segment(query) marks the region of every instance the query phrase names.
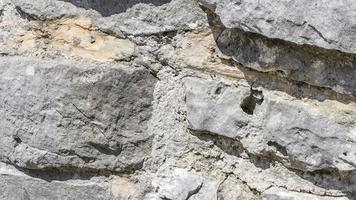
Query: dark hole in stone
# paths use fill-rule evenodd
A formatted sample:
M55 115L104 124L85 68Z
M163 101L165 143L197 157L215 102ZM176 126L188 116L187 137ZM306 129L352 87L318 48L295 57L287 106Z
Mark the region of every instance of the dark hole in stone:
M276 70L276 73L281 76L284 77L288 76L287 75L283 70Z
M278 143L274 141L268 141L267 145L275 147L277 150L278 151L284 155L285 156L289 155L287 153L287 152L286 148Z
M343 152L343 155L346 156L347 156L347 152Z
M152 4L156 6L159 6L170 2L172 0L59 0L62 1L69 2L78 7L81 7L87 9L92 9L98 11L101 15L105 17L124 12L129 8L139 3L150 4Z
M218 87L215 91L216 96L217 95L221 94L223 88L222 87Z
M256 107L256 103L253 98L254 97L249 96L245 98L242 102L240 106L244 112L250 115L253 115L255 107Z
M250 95L243 99L242 103L240 105L241 109L246 113L250 115L253 115L254 113L255 107L256 109L256 104L261 105L264 99L262 91L254 90L251 87Z
M13 137L16 142L18 143L22 143L22 140L19 138L21 137L15 136Z
M227 86L223 83L219 83L215 89L214 93L215 95L219 95L223 93Z

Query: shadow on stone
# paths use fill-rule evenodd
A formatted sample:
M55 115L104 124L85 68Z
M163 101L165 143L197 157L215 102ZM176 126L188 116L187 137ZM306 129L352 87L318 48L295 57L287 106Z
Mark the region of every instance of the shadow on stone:
M329 190L339 190L345 193L346 197L350 199L356 199L356 172L354 171L339 171L335 169L322 169L324 170L319 170L311 172L307 172L295 170L294 172L299 176L304 179L309 181L318 186Z
M277 159L275 156L266 154L266 158L260 155L256 155L249 153L238 139L235 139L220 135L218 135L208 131L200 131L189 129L189 133L195 136L201 140L204 141L209 141L213 142L214 145L219 148L224 152L228 154L233 156L240 157L243 152L247 153L251 162L257 167L263 169L268 169Z
M237 140L235 140L231 138L219 135L217 135L208 131L199 131L190 129L189 131L190 133L191 134L197 137L201 140L206 141L212 141L214 144L215 145L227 154L239 157L240 155L244 150L243 145Z
M224 59L223 63L237 68L242 71L247 81L255 87L261 86L267 89L282 91L297 98L308 98L320 101L328 100L335 100L344 103L349 103L355 101L356 97L356 92L355 88L356 82L354 78L356 73L356 55L331 49L325 49L317 46L307 45L301 45L279 39L268 38L263 35L251 32L244 31L239 28L226 28L221 21L219 16L214 12L215 8L214 5L201 5L201 8L206 12L211 30L218 48L225 55L235 58L238 62L231 59ZM259 71L248 66L253 64L257 62L262 70ZM276 57L273 62L265 62L261 57L266 60L270 57L269 53ZM320 61L320 65L316 69L312 68ZM344 91L334 90L340 86Z
M251 87L251 90L250 95L245 98L244 99L242 102L240 106L244 112L250 115L253 115L256 105L256 104L261 105L263 101L263 96L262 91L254 90Z
M238 62L231 59L222 59L223 63L237 68L241 71L251 87L262 87L266 89L281 91L299 99L306 98L322 101L327 100L335 100L344 103L354 102L356 98L355 82L356 66L356 55L332 49L325 49L317 46L307 45L301 45L279 39L269 38L263 35L247 31L237 28L226 28L221 21L219 16L215 12L215 5L206 4L201 4L201 8L206 12L211 30L218 48L225 55L235 58ZM356 199L356 171L343 171L336 169L325 168L321 170L313 171L309 171L292 168L289 166L284 166L300 177L311 182L315 185L328 190L339 190L343 192L348 199ZM282 162L275 156L267 151L260 155L250 155L250 159L255 166L264 169L269 166L264 161ZM255 104L249 95L241 106L247 114L253 114ZM273 141L269 141L268 145L274 147L283 154L287 155L286 149L281 145ZM275 58L273 62L264 62L260 57L268 58L268 53L274 53ZM263 70L259 71L247 66L252 63L258 63ZM334 89L342 85L344 93ZM320 61L320 66L313 68L318 61ZM280 49L275 53L274 49ZM225 151L225 147L220 148Z
M89 180L94 177L101 176L107 177L114 174L114 175L121 174L116 172L108 170L102 170L87 168L66 167L56 168L34 169L27 169L15 166L17 170L18 170L24 173L29 176L47 181L47 182L56 181L78 180Z
M159 6L170 2L172 0L59 0L62 1L69 2L78 7L81 7L87 9L92 9L98 11L102 16L107 17L116 14L124 12L129 8L130 8L136 4L142 3L147 4L152 4L156 6Z

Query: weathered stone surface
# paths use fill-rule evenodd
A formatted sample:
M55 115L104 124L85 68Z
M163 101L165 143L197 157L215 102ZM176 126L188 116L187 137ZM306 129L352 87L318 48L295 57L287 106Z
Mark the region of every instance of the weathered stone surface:
M209 178L202 175L193 171L190 172L186 170L177 168L173 170L167 170L160 172L157 178L153 180L153 186L158 187L158 194L160 199L169 199L184 200L188 199L201 200L205 200L216 199L218 183L213 180L209 180Z
M153 90L156 80L146 69L110 65L94 66L87 63L72 63L57 61L44 61L19 57L10 58L0 60L1 119L1 160L25 168L62 168L71 167L101 169L116 171L126 171L141 167L150 150L152 136L146 132L147 123L150 118L152 110Z
M27 200L32 199L41 200L54 199L52 200L61 199L65 200L74 199L84 199L93 200L95 199L106 200L111 198L111 194L109 189L109 183L105 182L103 178L98 178L90 180L79 180L57 181L53 181L49 182L36 178L31 177L23 173L18 171L12 167L0 163L0 199L7 200Z
M249 88L243 85L229 86L217 81L208 81L196 78L187 78L185 82L186 86L187 118L193 131L206 132L240 140L243 146L252 154L260 154L265 156L269 154L292 168L307 170L318 170L326 168L335 168L341 170L355 170L355 136L356 126L354 122L356 115L354 107L349 107L348 112L342 120L329 117L327 108L322 104L313 106L313 101L308 102L297 100L287 96L281 96L277 93ZM345 112L342 107L341 110L335 112ZM332 109L340 109L336 107Z
M249 0L230 0L226 1L212 0L204 0L201 2L207 2L211 4L215 4L217 14L221 16L222 21L226 27L231 28L237 27L247 31L258 33L266 36L270 38L277 38L301 44L309 44L331 49L336 49L347 52L356 53L356 31L355 27L356 21L356 4L353 0L337 1L331 1L319 0L315 1L301 0L297 1L289 0L281 1L267 0L263 1Z
M47 20L52 20L68 16L69 17L79 16L92 18L95 25L100 29L123 37L123 33L126 35L147 35L159 33L186 29L189 30L200 27L205 26L206 22L204 14L194 1L186 0L177 0L173 1L165 0L155 1L157 0L140 0L141 4L138 4L139 1L128 1L116 6L118 7L112 6L113 1L100 1L100 3L92 4L93 1L70 1L74 3L68 3L58 0L45 0L40 2L36 1L18 0L11 0L25 15L36 19ZM117 9L121 11L127 8L126 12L123 12L116 15L113 15L109 18L102 17L102 14L95 12L95 8L100 12L107 9L113 10L103 15L109 15ZM86 8L93 7L93 10L80 9L74 5L78 5L79 4ZM162 5L160 6L153 6L155 5Z
M265 191L262 196L264 200L302 200L306 199L311 200L346 200L349 198L345 197L338 197L320 196L304 193L305 194L301 193L288 191L282 188L272 188Z
M226 28L221 20L225 15L216 15L215 5L202 3L203 9L207 12L210 24L212 27L216 42L220 50L225 54L232 57L236 62L240 63L246 67L262 72L273 73L292 80L308 84L314 86L329 88L339 93L347 94L356 97L356 83L354 78L356 74L356 55L335 50L326 49L309 45L302 45L296 44L287 40L276 39L277 37L263 35L261 34L243 30L241 27L233 28ZM228 8L233 9L234 7Z
M111 0L47 0L39 1L17 0L0 0L0 137L0 199L69 199L142 200L167 200L286 199L351 200L356 198L356 146L355 64L353 2L346 2L269 1L235 0L221 1L211 0L203 1L181 0Z
M111 35L96 31L92 21L90 18L60 18L62 19L52 21L46 24L31 23L29 31L21 32L17 36L15 41L19 44L18 50L21 52L35 52L43 48L44 44L48 47L58 51L65 52L67 56L76 56L101 62L120 61L128 61L134 56L135 48L135 44L130 41L131 40L117 38Z
M245 185L243 184L241 180L239 180L235 177L230 177L229 175L220 185L218 199L225 200L229 200L227 199L234 200L244 199L255 200L260 200L261 198L258 194L254 194L254 192L249 188Z
M124 12L129 8L136 4L142 3L147 4L149 3L157 6L165 4L170 2L172 0L119 0L103 0L99 1L93 0L59 0L62 1L69 2L77 6L82 7L86 9L92 9L98 11L101 15L106 16L108 16Z

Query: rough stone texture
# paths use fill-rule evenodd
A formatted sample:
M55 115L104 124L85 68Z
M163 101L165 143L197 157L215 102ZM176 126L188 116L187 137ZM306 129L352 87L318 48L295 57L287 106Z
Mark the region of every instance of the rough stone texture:
M109 184L101 179L83 180L61 181L55 181L49 182L36 178L31 177L23 173L19 172L12 167L1 164L0 179L0 199L17 200L21 200L36 199L40 200L53 199L100 199L102 200L110 198L110 191L107 189Z
M164 199L175 199L179 200L192 199L196 200L203 199L216 199L218 183L214 180L210 180L202 175L194 172L190 172L182 169L176 169L174 170L169 170L160 172L158 177L153 181L153 185L158 188L158 194L159 198Z
M280 94L262 90L252 89L248 86L243 85L229 86L217 81L208 81L195 78L189 78L185 81L186 87L187 119L191 125L191 129L195 131L213 133L234 139L239 139L247 151L256 154L263 154L274 157L292 168L311 171L326 168L336 168L342 170L354 170L356 153L355 136L356 126L354 122L356 115L354 107L340 109L335 106L333 112L349 112L339 119L334 115L331 119L327 108L327 103L316 104L312 101L308 102L302 101Z
M309 44L330 49L336 49L347 52L356 53L355 32L356 34L356 4L353 0L337 1L332 1L318 0L314 1L302 0L297 1L289 0L281 1L267 0L263 1L249 0L229 0L225 1L213 0L203 0L206 2L216 5L216 10L225 26L229 28L233 28L238 27L246 31L262 34L270 38L277 38L301 44Z
M144 159L149 155L151 144L151 136L145 132L152 110L153 91L156 80L146 69L107 65L98 65L94 66L87 63L63 63L59 60L45 61L16 57L12 58L2 58L0 62L1 86L1 135L1 161L13 163L18 166L33 169L70 167L81 168L88 168L98 170L105 169L116 171L134 170L141 167Z
M271 188L264 192L263 197L264 199L275 200L279 200L296 199L300 200L304 199L313 200L332 200L330 199L344 200L348 198L342 197L338 198L326 197L316 197L312 195L308 194L302 194L295 192L291 192L284 190L286 189Z
M87 0L47 0L39 1L17 0L0 0L0 200L69 199L140 200L245 200L315 200L352 200L356 198L356 136L355 27L355 4L350 1L276 1L230 0L226 1L164 0L101 1Z
M40 49L42 44L48 45L57 50L67 52L67 56L75 55L86 59L90 59L103 62L108 61L121 61L130 60L133 55L134 57L135 45L128 40L123 39L119 39L111 35L99 32L92 29L92 21L88 18L81 18L75 19L65 18L63 19L56 20L48 24L31 24L30 26L32 30L20 33L16 40L19 44L19 52L28 52L30 53L37 49Z
M158 0L154 1L150 0L103 0L99 1L93 0L61 0L64 1L69 2L77 6L82 7L86 9L92 9L98 11L101 15L106 16L108 16L124 12L129 8L136 4L141 3L145 3L145 4L149 3L153 4L157 6L165 4L170 2L170 0Z
M239 26L235 28L227 28L221 19L227 15L219 16L217 9L215 4L209 4L203 1L202 8L208 13L210 25L212 26L214 36L218 46L223 53L232 57L235 61L255 70L263 72L275 73L279 75L295 81L302 82L314 86L329 88L339 93L344 93L356 97L356 83L354 78L356 69L356 56L352 54L330 49L326 49L305 44L297 44L287 38L281 38L286 40L281 40L278 36L267 37L261 33L257 33L245 30ZM298 32L292 28L287 30ZM342 25L348 27L346 23Z

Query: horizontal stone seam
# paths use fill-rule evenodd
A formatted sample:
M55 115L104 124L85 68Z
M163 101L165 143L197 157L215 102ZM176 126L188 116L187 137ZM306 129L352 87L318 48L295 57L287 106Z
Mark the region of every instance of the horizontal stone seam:
M348 195L334 195L326 194L326 190L324 194L316 193L315 193L311 191L303 190L304 189L300 190L297 190L291 189L283 185L276 185L274 184L265 189L262 193L265 192L270 189L274 187L279 188L286 189L288 191L300 193L309 194L322 197L345 197Z
M239 140L239 138L232 138L226 137L228 138L235 141L239 143L240 146L249 156L248 160L249 159L250 161L250 157L255 157L253 156L261 157L265 157L265 154L254 154L248 151ZM280 159L277 155L276 157L272 157L273 161L280 163L282 165L288 169L288 170L302 172L309 172L313 173L314 171L310 171L294 168L290 166L286 165L282 162L280 162ZM195 134L199 134L204 137L205 133L206 134L210 135L214 137L219 137L219 135L218 135L213 132L201 130L196 130L189 128L189 130L193 135ZM323 195L326 196L329 194L321 194L313 193L309 191L307 191L301 190L305 193L313 194L323 196ZM335 168L333 169L341 173L345 171L343 171ZM289 188L283 188L292 191L294 190L287 189ZM315 170L315 173L316 172L321 170ZM356 172L356 170L351 170L355 172ZM298 191L294 191L295 192L300 192ZM350 172L352 171L348 171L346 172ZM325 169L320 169L323 170ZM275 186L277 186L276 184ZM282 187L281 185L280 187Z

